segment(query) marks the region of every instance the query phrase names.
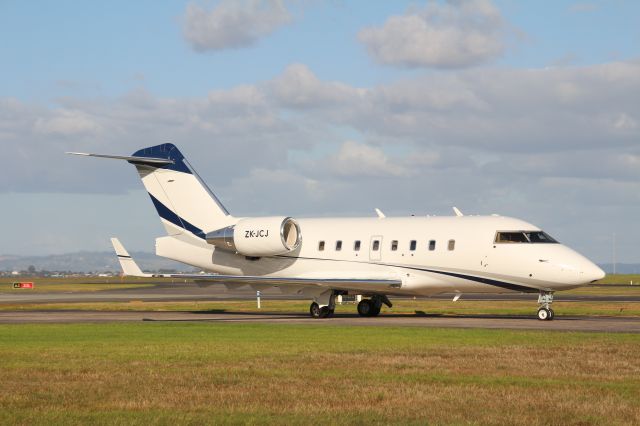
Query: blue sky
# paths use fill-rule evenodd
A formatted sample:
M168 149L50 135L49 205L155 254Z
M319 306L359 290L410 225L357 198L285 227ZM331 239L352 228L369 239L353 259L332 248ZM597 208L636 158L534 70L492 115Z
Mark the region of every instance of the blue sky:
M153 251L153 238L163 232L134 172L124 165L65 158L61 152L75 150L127 154L140 147L170 140L180 146L234 214L369 215L374 206L399 215L414 213L449 214L451 203L471 213L503 213L532 221L598 262L610 261L612 233L618 233L619 260L639 263L638 237L640 98L640 3L629 1L591 2L560 1L382 2L384 1L185 1L44 2L8 1L0 3L0 82L0 142L11 163L1 173L0 198L9 227L0 243L0 253L43 254L85 250L108 250L108 237L119 234L131 249ZM382 172L374 176L358 168L359 163L375 166ZM285 184L297 202L279 196ZM214 18L223 31L210 26ZM509 169L494 167L509 162Z
M409 1L293 2L291 9L296 21L263 39L248 49L235 49L203 54L195 53L182 36L181 22L187 1L145 1L81 2L69 0L52 2L7 1L0 5L0 27L6 41L0 45L0 53L4 59L0 76L5 83L3 95L51 103L58 96L118 96L141 85L159 96L199 96L212 89L229 87L273 78L292 62L305 63L322 79L339 80L357 86L386 82L410 71L375 66L357 40L357 33L362 27L381 24L390 16L422 3ZM495 4L522 39L515 38L507 54L494 63L500 65L518 67L544 67L566 59L573 65L595 64L637 56L640 39L639 21L640 3L631 1L589 2L561 1L502 1Z

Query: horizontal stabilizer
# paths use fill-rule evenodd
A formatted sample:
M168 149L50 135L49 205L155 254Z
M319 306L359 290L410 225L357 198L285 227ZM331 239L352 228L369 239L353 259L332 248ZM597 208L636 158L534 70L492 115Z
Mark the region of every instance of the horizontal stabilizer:
M147 157L131 156L121 156L113 155L97 154L87 153L71 152L67 152L67 154L74 155L95 157L104 158L124 160L134 163L139 164L161 165L174 164L174 161L170 159L160 158Z
M123 271L123 274L128 276L147 277L151 277L153 274L147 274L143 273L139 267L131 257L124 247L117 238L111 238L111 241Z

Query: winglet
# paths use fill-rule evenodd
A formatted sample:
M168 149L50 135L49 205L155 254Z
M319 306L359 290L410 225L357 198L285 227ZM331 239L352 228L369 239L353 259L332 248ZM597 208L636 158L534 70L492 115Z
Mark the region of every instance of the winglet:
M151 277L153 274L147 274L143 273L139 267L131 257L124 247L117 238L111 238L111 241L123 271L123 275L142 277Z
M384 218L386 217L384 213L378 208L375 208L375 211L379 219L380 218Z

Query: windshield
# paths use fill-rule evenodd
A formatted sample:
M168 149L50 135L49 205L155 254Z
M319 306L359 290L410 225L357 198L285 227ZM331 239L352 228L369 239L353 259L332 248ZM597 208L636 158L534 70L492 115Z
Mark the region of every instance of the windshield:
M495 239L495 243L525 243L529 244L531 243L535 244L546 243L559 243L553 238L542 231L497 231Z

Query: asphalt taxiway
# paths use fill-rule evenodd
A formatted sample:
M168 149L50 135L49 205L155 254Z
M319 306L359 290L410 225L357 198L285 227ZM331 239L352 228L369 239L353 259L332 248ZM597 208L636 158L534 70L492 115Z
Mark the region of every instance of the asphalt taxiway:
M349 315L343 314L324 319L314 319L303 313L298 314L265 312L256 313L252 312L198 311L161 312L151 311L95 311L73 310L64 311L52 310L39 310L37 311L0 311L0 323L10 324L25 323L96 323L141 321L178 322L296 324L330 326L366 326L456 328L509 329L552 331L622 332L635 333L640 332L640 318L588 317L557 317L552 321L540 321L531 316L465 315L456 316L450 315L400 314L382 315L374 318L360 317L355 314Z

